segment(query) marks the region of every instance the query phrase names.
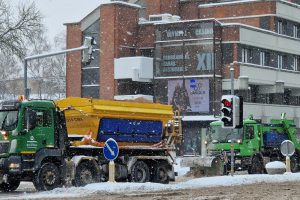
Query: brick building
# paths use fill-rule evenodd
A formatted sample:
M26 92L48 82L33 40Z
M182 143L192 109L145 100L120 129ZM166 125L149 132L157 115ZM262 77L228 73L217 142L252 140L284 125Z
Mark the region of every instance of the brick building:
M278 118L282 112L286 112L288 118L294 118L299 128L300 116L300 58L300 0L288 1L261 0L243 1L174 0L130 0L126 2L113 2L101 5L79 22L66 24L67 28L67 48L80 46L85 35L95 37L99 50L94 54L95 59L88 65L82 65L80 52L67 54L67 96L79 96L109 99L120 98L124 95L134 95L141 94L154 99L154 101L173 105L182 110L185 137L195 138L195 143L199 143L200 127L204 127L219 114L221 95L230 93L230 63L234 63L235 93L244 97L244 118L253 113L254 118L266 122L273 118Z

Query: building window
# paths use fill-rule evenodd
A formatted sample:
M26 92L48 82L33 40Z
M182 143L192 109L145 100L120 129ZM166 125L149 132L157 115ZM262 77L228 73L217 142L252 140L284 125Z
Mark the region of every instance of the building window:
M144 49L140 49L141 56L150 57L154 57L154 50L151 48L146 48Z
M129 48L129 52L130 56L134 56L132 57L136 56L136 48Z
M299 33L299 29L300 29L298 25L294 25L293 28L293 37L298 38L300 37Z
M300 71L300 56L295 56L294 59L295 67L295 71Z
M242 51L242 62L247 63L251 63L252 57L252 53L251 49L247 48L243 48Z
M293 56L293 70L297 71L298 69L298 57L297 56Z
M280 19L277 24L277 33L279 34L283 34L283 23Z
M281 69L291 69L291 65L289 68L287 61L287 56L285 55L278 55L278 68Z
M283 56L282 55L278 55L278 68L281 69L282 69L283 63Z
M269 52L264 51L260 52L260 65L265 66L270 66L270 52Z

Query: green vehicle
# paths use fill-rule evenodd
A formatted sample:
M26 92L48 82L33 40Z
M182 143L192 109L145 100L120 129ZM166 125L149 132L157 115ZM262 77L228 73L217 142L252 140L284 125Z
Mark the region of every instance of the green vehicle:
M207 156L203 158L197 157L185 157L182 162L182 166L188 166L194 168L206 168L215 167L215 162L221 162L224 167L220 168L225 175L231 168L231 152L234 151L234 171L242 171L247 170L249 174L265 173L265 164L271 161L283 161L285 160L280 151L280 145L285 140L289 140L293 142L295 146L295 152L291 159L291 168L292 172L298 171L299 167L299 161L300 147L299 140L297 137L297 130L293 120L283 119L274 119L268 124L262 124L252 119L247 119L243 121L243 128L239 129L226 129L222 128L222 121L217 121L211 122L207 135L206 145L207 149Z
M4 101L0 102L0 191L6 192L13 191L17 189L21 181L28 181L32 182L37 190L50 190L65 185L83 186L90 183L107 181L109 172L109 161L104 157L103 150L104 146L82 145L76 146L74 143L83 139L75 140L68 134L67 124L71 122L66 121L66 111L75 112L81 111L71 106L61 109L58 107L56 102L48 100L27 100L23 101ZM140 136L136 133L130 133L129 137L133 142L130 142L130 146L125 144L119 146L119 152L118 156L115 160L115 181L147 182L149 181L167 184L175 179L175 174L173 166L173 150L167 146L159 145L152 145L150 138L143 140L143 146L138 146L138 143L133 143L135 137ZM138 127L142 135L141 130L149 131L149 124L156 127L157 134L163 134L163 123L159 122L154 123L144 120ZM101 122L108 122L107 118L104 120L98 120L98 123L95 122L95 128L102 128ZM156 104L148 104L148 110L155 109ZM121 125L130 124L132 120L123 120ZM109 133L113 136L122 136L121 129L117 134ZM103 116L109 115L111 118L114 113L104 112ZM106 141L95 139L100 145ZM117 116L110 121L120 121ZM100 136L102 136L107 132L99 131ZM128 101L127 105L137 105ZM75 104L79 98L71 101ZM112 104L110 101L102 101L108 104ZM106 124L106 129L113 127ZM114 108L113 105L104 108ZM93 100L85 100L85 102L89 102ZM171 113L173 109L168 107ZM125 112L132 114L130 110ZM143 112L145 116L150 114ZM171 117L168 112L166 116ZM131 128L135 128L132 124Z

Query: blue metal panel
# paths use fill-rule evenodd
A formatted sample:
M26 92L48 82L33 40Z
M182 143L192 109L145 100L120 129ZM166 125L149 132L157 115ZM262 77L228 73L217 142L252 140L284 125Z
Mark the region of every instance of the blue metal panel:
M268 132L264 133L263 137L264 141L264 146L267 147L277 148L280 147L280 146L283 141L288 139L288 135L285 133L279 133L273 130L273 131Z
M162 121L133 120L129 119L114 119L104 118L100 120L100 128L98 136L96 141L105 141L109 138L113 138L118 142L146 142L153 143L160 142L162 138Z

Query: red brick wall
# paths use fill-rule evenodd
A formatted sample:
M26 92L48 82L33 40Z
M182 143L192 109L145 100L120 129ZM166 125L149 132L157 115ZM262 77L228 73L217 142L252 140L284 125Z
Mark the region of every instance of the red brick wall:
M169 13L173 15L179 15L179 0L161 0L161 13Z
M199 8L199 18L203 19L204 18L223 18L227 17L246 16L252 15L269 14L275 14L276 12L276 1L264 1L260 2L250 2L246 3L244 2L240 4L232 4L213 7L201 8Z
M231 27L223 27L222 34L222 41L239 41L239 26L235 26ZM229 63L223 63L225 64L223 67L222 74L223 78L228 79L230 78L230 68ZM238 48L237 44L233 44L233 56L231 60L233 61L237 61L238 59ZM234 66L235 70L235 74L234 72L235 78L238 78L240 73L239 66L237 65ZM226 55L226 52L223 53Z
M223 27L222 32L222 41L239 41L239 26L234 26L230 27Z
M118 95L117 81L114 80L114 58L117 58L121 56L129 56L129 49L125 46L131 47L135 47L135 40L137 29L138 9L120 4L109 4L100 6L100 99L113 99L114 95Z
M174 15L179 15L179 0L147 0L146 11L147 16L146 17L150 16L148 15L159 14L168 13Z
M198 18L198 14L199 10L198 8L199 2L184 2L180 4L180 15L183 20L199 19Z
M137 46L138 48L145 47L154 47L155 37L155 29L154 25L150 24L149 25L145 25L139 26L139 29L137 37Z
M66 74L66 95L67 97L72 96L77 97L81 97L81 51L76 51L78 52L67 53L66 58L67 63ZM82 33L80 29L80 24L68 24L67 27L67 36L66 40L67 44L67 48L73 48L80 47L82 44Z

